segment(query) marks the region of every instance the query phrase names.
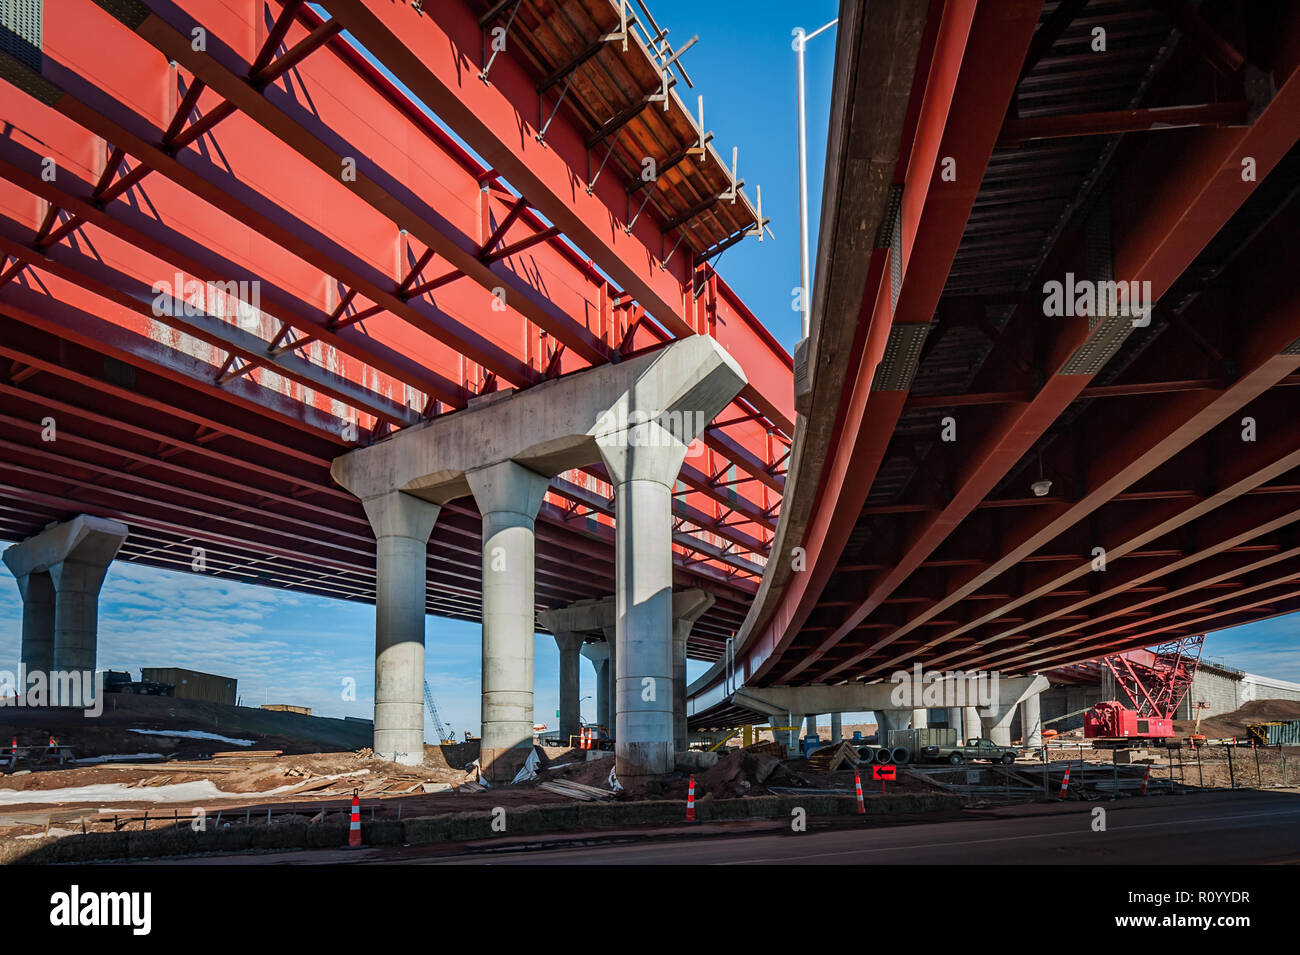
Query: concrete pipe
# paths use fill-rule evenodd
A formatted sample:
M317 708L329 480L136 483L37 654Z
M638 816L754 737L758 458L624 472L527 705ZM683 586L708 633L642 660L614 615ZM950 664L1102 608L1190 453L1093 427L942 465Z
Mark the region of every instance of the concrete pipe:
M892 761L899 764L907 764L910 760L910 750L905 746L896 746L891 750Z
M891 750L887 748L880 748L876 750L875 759L876 762L882 764L890 764L893 760L893 755Z
M857 753L860 761L864 763L871 763L875 761L875 747L869 746L857 747Z

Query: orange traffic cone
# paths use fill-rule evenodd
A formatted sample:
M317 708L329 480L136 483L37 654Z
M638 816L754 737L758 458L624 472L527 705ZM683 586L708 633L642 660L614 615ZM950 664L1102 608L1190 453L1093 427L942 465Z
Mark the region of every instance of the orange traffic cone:
M1140 786L1139 794L1142 796L1146 796L1151 773L1151 767L1148 765L1145 772L1144 777Z
M1059 796L1063 801L1066 797L1069 785L1071 768L1068 763L1060 789Z
M865 814L865 810L864 799L859 772L855 772L855 784L857 801L858 805L857 814Z
M686 813L686 822L695 822L695 810L694 806L695 800L695 781L694 774L691 774L689 782Z
M358 790L354 790L352 801L348 845L349 848L358 848L362 847L360 814Z

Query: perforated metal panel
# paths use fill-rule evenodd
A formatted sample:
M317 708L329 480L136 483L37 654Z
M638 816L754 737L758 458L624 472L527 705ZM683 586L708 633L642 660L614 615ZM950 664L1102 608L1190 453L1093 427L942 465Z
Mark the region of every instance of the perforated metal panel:
M41 67L43 0L0 0L0 50L8 54L38 72Z

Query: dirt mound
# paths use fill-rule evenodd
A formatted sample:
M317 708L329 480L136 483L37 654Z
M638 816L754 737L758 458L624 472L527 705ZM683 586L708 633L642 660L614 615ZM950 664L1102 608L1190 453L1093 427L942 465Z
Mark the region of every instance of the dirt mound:
M278 749L288 753L354 751L370 743L373 730L367 723L184 699L106 693L101 715L89 717L82 709L68 708L0 706L0 736L6 744L15 736L21 745L43 744L52 735L79 757L118 754L154 753L185 759L245 748L229 741L131 732L135 730L196 731L232 739L253 740L248 749Z
M1300 719L1300 701L1272 699L1250 701L1232 712L1202 719L1199 732L1209 738L1247 738L1247 724ZM1175 721L1175 733L1181 736L1191 736L1196 724L1194 719Z

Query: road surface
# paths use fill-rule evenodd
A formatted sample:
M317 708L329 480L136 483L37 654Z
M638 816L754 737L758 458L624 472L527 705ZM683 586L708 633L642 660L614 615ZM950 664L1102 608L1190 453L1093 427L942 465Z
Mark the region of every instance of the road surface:
M1106 831L1094 831L1094 815L1080 804L1017 807L941 821L886 826L864 819L862 829L838 819L832 829L813 821L808 832L761 830L717 835L718 829L659 837L593 835L586 845L576 833L572 842L553 848L465 849L444 844L402 847L377 847L354 852L333 850L237 855L160 861L196 864L309 864L554 865L939 864L1155 864L1210 865L1257 863L1300 863L1300 790L1222 793L1095 803L1106 810Z

